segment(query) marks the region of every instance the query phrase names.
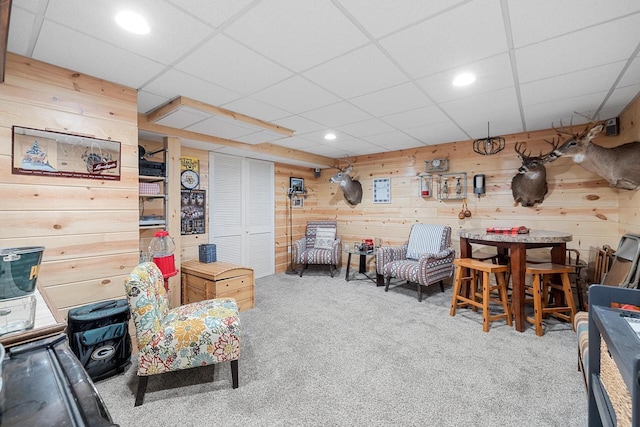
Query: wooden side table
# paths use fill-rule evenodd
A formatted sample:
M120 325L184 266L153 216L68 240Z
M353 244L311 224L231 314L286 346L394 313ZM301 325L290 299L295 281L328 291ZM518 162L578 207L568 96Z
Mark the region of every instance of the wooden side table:
M254 271L250 268L224 262L202 263L197 260L192 260L181 263L182 304L186 304L209 299L230 297L236 299L239 311L243 311L254 307Z

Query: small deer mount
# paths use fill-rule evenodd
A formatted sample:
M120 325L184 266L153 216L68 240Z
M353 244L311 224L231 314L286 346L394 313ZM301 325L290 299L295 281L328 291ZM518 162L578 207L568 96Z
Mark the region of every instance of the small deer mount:
M531 152L526 153L526 143L516 143L515 150L518 154L522 164L518 170L518 174L513 177L511 184L513 197L516 204L520 203L524 207L530 207L543 202L544 198L548 191L546 179L546 169L544 165L548 160L550 155L557 148L558 142L544 140L553 146L552 150L548 153L543 155L541 151L539 156L530 156Z
M573 161L585 169L602 177L608 181L611 187L629 190L637 190L640 186L640 142L636 141L627 143L611 148L602 147L593 143L593 139L605 129L604 124L590 121L581 133L574 133L570 123L570 130L566 131L560 122L561 129L557 129L552 125L553 129L557 131L559 135L570 135L567 140L550 154L548 161L552 162L564 155L571 156Z
M362 199L362 184L357 180L353 180L348 174L353 170L353 166L350 165L345 169L336 168L340 171L330 178L328 182L335 183L339 183L341 189L345 198L350 205L354 206L360 203Z

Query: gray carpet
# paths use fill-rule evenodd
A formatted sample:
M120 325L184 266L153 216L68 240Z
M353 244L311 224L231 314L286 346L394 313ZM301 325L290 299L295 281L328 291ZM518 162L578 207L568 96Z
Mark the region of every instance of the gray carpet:
M577 340L568 323L551 322L543 337L537 337L530 326L525 333L519 333L501 321L494 322L489 333L483 333L481 314L461 309L455 317L449 317L451 285L442 294L437 286L429 287L421 304L417 300L415 290L397 286L386 293L369 281L344 281L343 272L330 279L326 270L311 270L302 277L280 274L256 280L255 308L241 313L243 333L240 364L240 388L232 390L229 364L194 369L150 378L144 406L133 408L137 379L133 365L124 373L96 384L114 420L122 426L389 426L585 426L587 422L587 398L581 373L577 371Z

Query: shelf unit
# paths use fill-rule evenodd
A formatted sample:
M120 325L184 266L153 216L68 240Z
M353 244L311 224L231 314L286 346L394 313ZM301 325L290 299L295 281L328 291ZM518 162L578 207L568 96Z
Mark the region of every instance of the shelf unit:
M417 176L419 176L420 184L420 196L423 198L429 198L433 196L433 174L421 174Z
M139 189L139 219L140 241L140 248L141 262L144 258L143 255L146 255L148 245L156 230L168 229L168 184L167 151L166 147L163 143L158 149L153 151L154 154L162 153L162 158L153 162L164 163L164 176L138 175ZM144 185L148 187L145 192L143 190Z
M437 198L440 200L462 200L467 198L467 172L453 172L451 173L438 174L438 179Z

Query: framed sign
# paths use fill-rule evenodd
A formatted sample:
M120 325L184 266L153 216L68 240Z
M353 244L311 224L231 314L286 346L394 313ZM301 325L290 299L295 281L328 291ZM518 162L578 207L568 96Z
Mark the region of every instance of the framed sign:
M290 177L290 189L292 193L303 193L304 191L304 179L300 178Z
M200 234L206 233L206 190L181 190L181 235Z
M98 179L103 180L120 180L121 170L121 143L115 141L100 139L94 137L46 130L40 130L17 126L13 126L12 145L12 173L27 175Z
M390 203L390 178L373 178L373 203Z

